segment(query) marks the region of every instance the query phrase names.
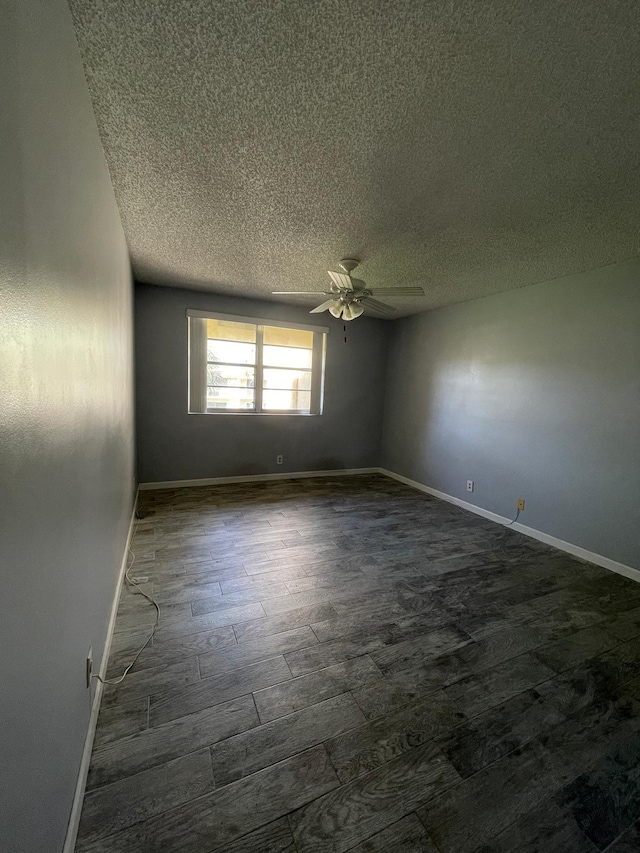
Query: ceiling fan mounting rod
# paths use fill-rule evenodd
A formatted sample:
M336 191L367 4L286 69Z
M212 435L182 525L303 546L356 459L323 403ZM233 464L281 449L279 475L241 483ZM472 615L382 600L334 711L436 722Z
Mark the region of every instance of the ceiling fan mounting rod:
M359 260L351 258L344 258L339 262L339 266L349 275L359 264Z

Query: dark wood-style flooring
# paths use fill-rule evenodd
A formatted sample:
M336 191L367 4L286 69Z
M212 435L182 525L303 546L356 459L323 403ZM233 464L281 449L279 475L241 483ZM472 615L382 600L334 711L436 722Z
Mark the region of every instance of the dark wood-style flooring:
M596 853L631 853L640 847L640 585L378 475L144 492L141 499L147 517L138 523L134 538L135 576L145 576L163 611L157 636L122 685L105 689L76 850L98 853L322 853L327 850L360 853ZM144 640L155 613L152 607L127 587L122 594L108 675L118 675Z

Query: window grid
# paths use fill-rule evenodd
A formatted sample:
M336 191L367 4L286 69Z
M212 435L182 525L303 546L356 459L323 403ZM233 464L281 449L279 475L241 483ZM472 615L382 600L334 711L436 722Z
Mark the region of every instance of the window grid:
M272 328L267 322L251 324L255 329L255 342L230 337L208 338L206 319L219 319L212 315L191 315L189 319L190 360L189 411L193 413L206 413L300 415L320 414L322 409L324 358L326 330L312 331L311 327L304 327L304 332L311 335L309 347L278 341L265 345L265 327L270 330L270 340L274 340L273 329L279 328L286 332L300 332L295 326L288 327L281 324ZM245 344L253 349L254 361L225 361L221 352L219 359L213 352L212 342L223 346ZM251 373L245 383L238 384L232 375L219 376L220 384L210 382L210 368L230 368ZM301 365L279 364L278 349L308 353L307 357L300 358ZM278 381L277 385L268 385L269 371L279 371L270 381ZM204 386L198 391L198 379L204 369ZM287 393L289 408L278 408ZM287 373L292 375L292 383L287 387L284 377ZM226 328L235 321L225 317ZM245 335L248 320L241 323ZM230 392L228 401L223 398L225 390ZM223 405L214 405L217 395ZM265 348L268 354L268 361L265 360ZM298 374L298 383L293 377ZM203 369L197 367L198 360ZM194 328L200 322L199 329Z

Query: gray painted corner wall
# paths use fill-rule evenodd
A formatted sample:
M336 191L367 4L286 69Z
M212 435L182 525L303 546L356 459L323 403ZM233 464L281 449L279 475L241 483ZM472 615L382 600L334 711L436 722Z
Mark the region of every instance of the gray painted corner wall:
M254 474L367 467L379 465L389 323L364 317L347 325L347 344L344 340L343 324L327 313L311 316L306 309L283 304L216 295L208 293L140 284L135 287L136 388L138 481L152 482ZM322 416L308 416L187 414L187 308L330 327L327 339L324 410ZM275 465L278 453L284 456L283 465Z
M91 692L85 686L85 657L91 645L96 665L100 662L132 507L133 463L132 299L128 254L77 49L69 11L64 0L11 0L3 4L0 32L0 476L1 609L0 626L0 850L15 853L58 853L63 847L91 710Z
M383 442L383 466L409 478L504 516L513 517L518 496L527 500L521 523L634 568L640 568L640 259L418 315L394 323L389 356ZM466 492L466 479L475 480L474 494Z

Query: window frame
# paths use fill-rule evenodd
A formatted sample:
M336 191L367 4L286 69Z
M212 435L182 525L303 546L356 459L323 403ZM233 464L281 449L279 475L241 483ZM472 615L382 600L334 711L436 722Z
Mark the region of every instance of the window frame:
M197 414L306 417L322 415L324 400L324 385L327 335L330 331L328 327L205 311L193 309L186 309L188 340L188 414ZM245 366L254 370L254 407L250 409L216 409L207 407L207 371L208 365L206 323L195 325L191 319L216 320L253 325L256 329L255 352L255 364ZM282 328L313 333L313 342L311 363L310 409L304 411L293 409L263 409L263 378L265 369L297 369L270 365L264 366L264 327Z

